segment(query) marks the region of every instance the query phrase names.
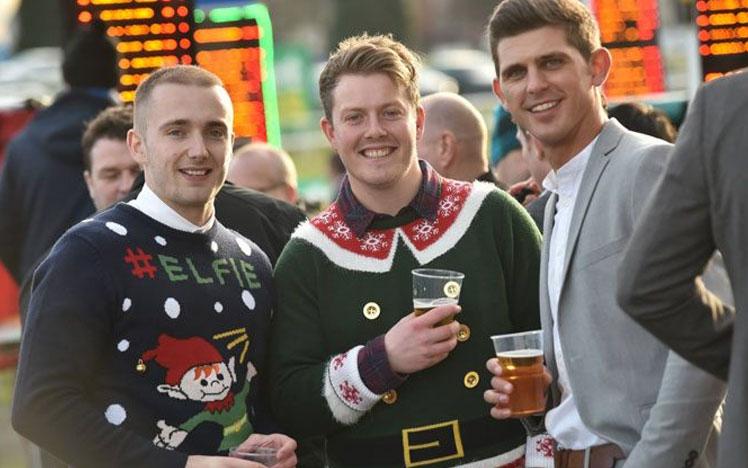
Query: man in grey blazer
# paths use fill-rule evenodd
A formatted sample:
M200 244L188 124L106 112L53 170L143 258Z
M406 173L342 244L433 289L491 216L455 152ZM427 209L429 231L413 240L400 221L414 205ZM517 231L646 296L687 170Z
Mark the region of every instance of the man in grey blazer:
M497 6L489 24L491 48L497 71L493 89L518 124L540 141L553 169L543 182L546 189L553 192L546 206L540 284L540 303L546 365L552 377L550 408L544 417L547 430L556 441L556 468L618 467L655 468L707 466L700 457L712 432L712 422L725 388L722 382L678 357L624 314L616 303L616 276L622 253L647 196L659 176L671 146L663 141L626 130L616 121L607 119L600 90L611 67L611 54L600 45L598 28L589 10L577 0L504 0ZM506 406L511 396L511 384L500 377L502 370L494 358L487 365L495 375L484 398L495 406L490 413L498 419L512 416Z
M619 272L619 298L622 306L633 318L683 357L720 378L729 382L722 437L719 450L719 467L730 468L748 464L748 396L748 318L742 312L733 316L733 310L704 288L698 278L716 247L722 252L731 283L737 287L733 290L736 310L744 312L748 304L748 290L743 287L748 281L748 256L745 244L748 239L748 184L746 180L748 135L748 73L743 72L714 81L701 88L694 99L663 177L654 190L634 231Z

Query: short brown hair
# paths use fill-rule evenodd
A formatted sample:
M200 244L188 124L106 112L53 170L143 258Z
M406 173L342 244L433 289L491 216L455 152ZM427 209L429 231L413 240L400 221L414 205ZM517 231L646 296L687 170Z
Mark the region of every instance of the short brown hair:
M108 108L99 113L93 120L88 123L82 138L83 161L85 170L91 171L91 151L96 142L101 139L106 139L126 141L128 131L133 127L133 110L131 105L121 105Z
M347 74L366 74L383 73L390 77L395 83L404 87L409 101L415 106L419 105L418 75L421 61L417 54L411 51L401 43L393 39L391 35L373 35L364 34L345 39L339 43L337 49L332 53L319 78L319 91L326 118L332 123L333 92L341 76Z
M154 90L158 85L167 84L174 84L203 87L224 86L220 78L211 72L199 67L191 65L176 65L159 69L150 75L137 86L134 104L134 124L136 129L141 133L145 133L147 103Z
M502 39L514 36L546 26L558 26L565 29L568 42L581 53L586 60L590 58L593 51L601 47L599 28L591 12L578 0L501 0L494 10L488 25L489 45L498 77L500 76L499 69L498 44Z

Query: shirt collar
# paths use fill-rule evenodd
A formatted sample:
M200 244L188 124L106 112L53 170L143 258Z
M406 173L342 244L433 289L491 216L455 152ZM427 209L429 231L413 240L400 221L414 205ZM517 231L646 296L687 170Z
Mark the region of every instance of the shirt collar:
M542 184L545 189L553 192L560 196L569 197L574 197L583 175L592 152L592 150L599 137L593 139L588 145L557 170L551 170L544 179Z
M422 175L420 186L415 196L404 209L411 208L422 217L430 221L435 221L438 210L438 203L441 190L441 177L426 161L418 160ZM362 237L373 221L377 218L386 217L387 215L379 214L370 210L358 201L353 192L347 174L342 183L336 202L346 223L350 227L357 237Z
M134 207L148 216L174 229L192 233L204 233L211 229L215 221L215 212L204 225L200 226L194 224L183 217L177 212L169 206L152 191L146 182L136 198L127 203Z

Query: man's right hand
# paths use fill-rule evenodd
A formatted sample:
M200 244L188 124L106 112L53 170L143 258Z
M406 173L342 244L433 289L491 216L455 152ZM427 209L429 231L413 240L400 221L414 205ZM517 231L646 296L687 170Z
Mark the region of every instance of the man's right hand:
M385 346L389 362L393 371L402 374L410 374L430 367L445 359L448 355L457 345L457 334L459 330L459 324L456 320L445 325L435 326L441 321L459 313L461 309L458 305L453 304L436 307L417 317L412 313L403 318L388 331L385 336Z
M491 389L484 391L484 400L493 405L490 411L491 416L496 419L506 419L513 416L509 407L509 403L513 389L513 385L508 381L502 378L502 368L497 358L490 358L486 364L487 369L494 375L491 380ZM548 370L544 365L543 370L543 378L544 392L547 392L549 386L552 381L552 376Z
M192 455L188 457L185 468L267 468L263 465L258 463L237 458L216 456L208 456Z

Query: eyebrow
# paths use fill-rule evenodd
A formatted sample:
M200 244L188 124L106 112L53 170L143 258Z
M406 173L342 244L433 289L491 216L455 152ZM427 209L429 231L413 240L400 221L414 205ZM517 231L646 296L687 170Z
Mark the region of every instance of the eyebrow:
M187 119L174 119L164 123L158 127L159 130L163 130L169 127L184 126L189 125L190 121ZM225 129L229 128L226 122L219 120L212 120L207 123L206 127L219 127Z
M562 51L553 51L535 58L533 61L537 63L545 61L553 58L560 59L568 59L569 55ZM522 69L527 68L522 64L516 63L508 66L503 70L500 71L500 75L504 76L510 72L514 71L517 69Z

